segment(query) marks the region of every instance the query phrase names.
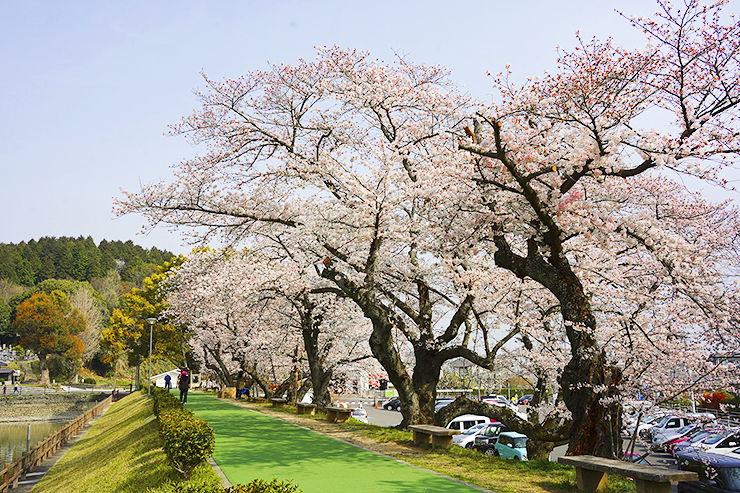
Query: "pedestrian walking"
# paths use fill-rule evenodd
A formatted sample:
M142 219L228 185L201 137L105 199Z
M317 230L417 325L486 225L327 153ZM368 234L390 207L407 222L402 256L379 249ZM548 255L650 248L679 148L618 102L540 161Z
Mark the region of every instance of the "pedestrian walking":
M187 368L184 368L178 378L178 386L180 393L180 402L184 405L187 401L187 394L189 389L190 383L190 375Z
M242 395L245 385L245 378L244 371L240 370L237 376L235 386L236 384L236 399L241 399Z
M171 376L168 374L166 374L164 378L165 384L165 389L169 391L171 388Z
M19 383L15 383L14 388L14 394L20 394L20 388L18 384Z

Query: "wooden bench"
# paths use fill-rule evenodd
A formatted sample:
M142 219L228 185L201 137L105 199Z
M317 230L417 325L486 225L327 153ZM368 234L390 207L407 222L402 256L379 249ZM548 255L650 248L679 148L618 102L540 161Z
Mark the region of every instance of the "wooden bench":
M677 470L664 467L653 466L586 455L580 456L564 456L558 458L558 462L575 467L579 491L590 492L602 492L607 490L607 473L629 477L634 479L637 493L671 493L671 482L686 481L698 481L698 475L694 472Z
M297 403L296 404L297 414L302 414L315 415L316 405L311 403L303 403L299 402Z
M414 445L427 444L431 442L433 446L450 447L453 442L452 436L461 433L457 430L453 430L432 425L410 425L409 427L413 432Z
M270 402L272 403L272 407L278 408L283 407L284 407L287 402L287 400L283 398L270 398Z
M330 422L348 422L350 418L353 409L349 408L333 407L326 407L325 412L326 410L327 420Z

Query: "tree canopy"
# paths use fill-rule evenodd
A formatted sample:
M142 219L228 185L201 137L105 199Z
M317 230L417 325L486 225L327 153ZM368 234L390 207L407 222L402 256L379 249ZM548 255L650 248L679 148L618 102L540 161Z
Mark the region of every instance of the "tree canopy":
M97 246L90 236L74 238L64 237L46 237L16 244L8 244L0 243L0 278L25 286L33 286L47 279L65 279L85 281L104 277L109 270L119 267L120 262L122 280L138 284L145 277L154 271L153 266L160 265L173 257L172 253L154 248L147 250L129 241L109 241L103 240Z
M114 309L110 317L109 326L102 331L101 348L107 353L107 360L126 353L129 364L136 365L145 360L149 353L149 336L150 326L146 319L153 318L157 320L151 328L153 335L153 353L154 357L167 359L181 367L186 365L187 335L183 327L170 322L165 312L169 306L166 299L163 285L185 259L181 256L158 267L156 273L144 279L142 288L133 288L130 292L123 295L120 308Z
M56 355L67 360L76 360L80 358L84 350L84 341L77 335L85 330L87 322L83 314L78 310L72 307L64 292L57 289L48 294L44 292L36 293L19 305L12 325L20 337L20 345L35 352L39 356L42 374L41 383L49 383L49 374L45 364L48 355Z
M220 237L313 271L355 305L373 325L367 343L401 395L404 424L433 421L439 371L445 362L458 357L492 370L502 346L515 343L531 355L532 371L558 389L566 408L543 405L530 419L571 418L569 452L612 457L620 453L621 395L646 382L670 391L717 372L706 354L738 347L737 286L727 281L737 263L738 212L727 204L711 204L667 176L677 172L722 184L722 170L740 151L737 108L740 103L740 28L721 24L718 4L707 6L688 0L677 6L660 1L657 19L632 19L650 41L643 50L627 50L596 40L561 54L557 71L517 86L506 71L492 78L500 97L490 104L460 93L442 68L411 64L402 58L391 64L371 60L367 54L335 48L320 48L316 61L277 66L221 82L205 78L209 90L198 95L203 106L173 129L209 149L175 168L175 182L150 184L122 199L120 213L140 212L152 222L191 228L205 242ZM659 130L645 124L651 111L675 116L674 126ZM696 369L665 377L679 358ZM516 416L502 415L500 419L516 428Z

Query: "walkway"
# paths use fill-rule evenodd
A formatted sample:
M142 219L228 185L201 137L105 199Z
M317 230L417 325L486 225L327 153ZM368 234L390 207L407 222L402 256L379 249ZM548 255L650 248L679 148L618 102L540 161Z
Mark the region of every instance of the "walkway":
M254 478L288 480L299 486L305 493L335 491L381 491L385 493L409 493L423 491L443 493L472 493L480 490L445 477L414 467L277 419L239 407L206 395L194 393L188 396L187 408L193 410L196 416L209 422L216 432L216 448L214 459L230 482L246 484Z

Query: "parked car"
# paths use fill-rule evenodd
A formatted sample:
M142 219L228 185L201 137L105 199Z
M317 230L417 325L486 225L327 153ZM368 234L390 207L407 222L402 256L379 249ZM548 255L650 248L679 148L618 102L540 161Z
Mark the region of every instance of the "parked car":
M668 415L662 418L662 419L645 430L644 432L640 431L640 437L650 442L653 442L653 437L660 433L668 432L682 428L695 421L686 416Z
M490 455L496 455L495 446L499 434L503 431L507 431L506 425L497 422L488 424L475 438L473 448L478 451Z
M495 446L496 455L506 459L514 459L524 461L528 460L527 455L526 443L528 439L528 436L515 432L501 432L498 437Z
M689 435L696 430L701 428L698 423L692 423L680 428L674 429L667 429L654 434L652 438L652 443L650 448L653 450L666 451L669 444L673 443L677 439Z
M436 400L434 413L438 412L441 408L442 408L449 404L453 401L453 399L441 398Z
M529 405L533 398L533 394L528 394L519 398L517 402L518 405Z
M479 402L483 402L490 399L497 399L504 400L504 401L508 400L507 397L499 394L500 395L482 395L478 397Z
M713 434L698 442L693 442L687 446L681 447L681 450L677 446L674 451L679 450L675 455L686 452L691 453L707 454L712 453L719 453L733 450L740 447L740 433L734 430L727 431Z
M657 413L645 416L644 414L641 419L637 428L638 436L644 437L648 429L661 420L666 413L662 411L658 411ZM625 432L628 437L631 437L635 431L636 419L631 424L626 427Z
M386 401L382 403L382 408L386 410L396 411L400 411L401 402L399 397L392 397Z
M367 424L368 422L368 416L366 411L362 408L356 408L351 411L351 418L362 422Z
M705 438L714 433L723 430L704 427L699 426L686 435L674 438L666 443L664 447L667 452L672 452L677 447L682 447L681 443L689 443Z
M487 423L481 423L469 428L460 434L453 436L453 444L465 448L472 449L475 442L475 438L487 425Z
M726 429L715 429L709 428L700 433L692 436L687 440L682 442L674 443L672 452L674 456L678 453L690 449L696 449L704 440L711 439L715 439L716 437L725 433Z
M527 418L526 414L519 411L519 409L517 405L501 396L494 397L490 397L482 398L481 402L500 407L505 407L509 409L523 419Z
M486 424L492 422L491 418L485 416L475 415L462 415L453 419L447 424L446 428L454 430L458 430L461 432L465 431L479 424Z
M712 453L705 454L694 451L682 451L676 456L679 469L697 472L699 476L699 481L679 482L676 489L680 493L735 493L740 492L740 457L736 458Z
M731 457L740 459L740 447L739 447L735 449L725 448L721 448L715 449L714 448L713 453L720 455L723 455Z

